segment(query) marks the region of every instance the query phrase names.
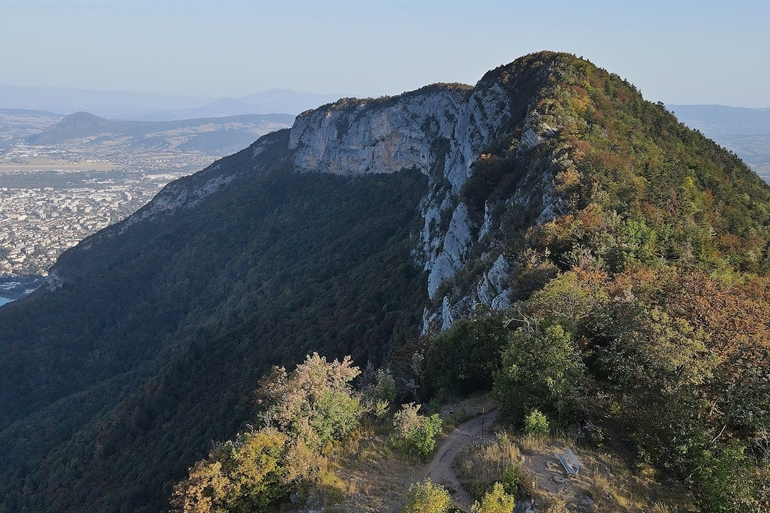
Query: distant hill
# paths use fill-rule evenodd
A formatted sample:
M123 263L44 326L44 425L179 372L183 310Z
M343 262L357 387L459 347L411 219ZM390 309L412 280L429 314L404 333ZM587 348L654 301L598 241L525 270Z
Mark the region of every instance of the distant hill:
M218 118L203 118L184 120L159 122L139 121L118 121L108 120L83 111L67 116L57 123L39 133L27 137L27 143L35 145L47 145L60 144L73 139L130 137L129 145L146 145L155 146L163 144L171 148L177 147L182 151L198 150L213 155L223 155L237 151L249 145L260 135L269 131L290 126L295 117L288 114L251 114Z
M303 111L334 101L342 95L334 95L299 92L286 89L274 89L238 98L221 98L217 99L116 91L99 91L68 88L0 86L0 109L19 109L45 111L65 115L77 112L89 112L104 118L146 121L165 121L200 118L232 116L250 114L298 114Z
M298 92L289 90L274 89L260 93L238 98L220 98L201 107L183 110L160 112L133 117L137 119L152 121L163 121L204 117L217 117L250 114L286 113L295 115L309 109L315 108L323 104L333 102L341 96Z
M72 88L13 86L0 85L0 108L39 110L65 115L80 111L92 112L107 118L136 115L163 110L194 108L210 101L211 99L180 96L114 91L85 90Z
M753 136L760 135L770 136L770 109L754 109L724 106L720 105L668 105L669 109L673 110L678 118L693 128L708 134L739 135Z
M26 137L40 132L61 120L65 116L43 111L35 111L20 109L0 109L0 140L8 142L12 140L20 140Z

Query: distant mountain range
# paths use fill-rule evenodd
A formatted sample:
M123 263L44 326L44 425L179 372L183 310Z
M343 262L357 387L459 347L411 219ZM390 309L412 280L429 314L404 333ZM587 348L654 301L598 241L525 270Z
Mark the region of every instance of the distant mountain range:
M70 115L39 133L27 137L27 143L35 145L47 145L60 144L73 139L129 137L129 144L148 147L148 144L168 148L179 146L182 151L198 150L213 155L220 155L231 153L249 145L259 136L269 131L291 126L295 116L288 114L252 114L212 118L203 118L169 121L115 121L102 118L86 112L79 112Z
M165 121L209 117L219 117L250 114L266 114L279 113L296 115L301 112L336 100L341 95L329 95L274 89L238 98L207 98L114 91L98 91L67 88L0 86L0 108L46 111L66 115L81 111L88 111L104 118L149 121Z
M146 121L166 121L195 118L218 117L248 114L264 114L283 113L296 115L302 112L337 100L340 96L297 92L289 90L275 89L239 98L221 98L197 108L179 110L163 111L125 119L140 119Z
M707 134L742 135L770 135L770 108L762 109L755 109L725 106L721 105L671 105L667 108L673 111L678 118L692 128L699 130Z

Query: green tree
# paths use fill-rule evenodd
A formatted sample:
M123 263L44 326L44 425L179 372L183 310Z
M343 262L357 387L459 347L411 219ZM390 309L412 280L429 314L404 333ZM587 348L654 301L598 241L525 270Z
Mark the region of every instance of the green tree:
M623 311L614 314L616 335L610 345L600 352L599 362L602 372L606 374L623 412L624 419L633 427L634 437L642 451L652 457L683 457L700 438L708 405L702 387L711 380L718 361L704 345L705 333L695 330L683 319L673 319L659 307L636 307L624 305Z
M505 342L506 330L499 315L476 319L461 319L454 323L450 329L435 335L430 339L424 365L424 379L427 391L435 393L446 392L465 394L478 390L490 389L493 384L493 372L499 368L500 354Z
M358 420L362 412L360 397L352 390L350 383L360 372L358 368L353 366L349 355L341 361L326 362L326 358L314 353L307 357L305 362L299 365L290 374L283 368L274 367L272 373L260 381L259 397L268 404L262 417L268 425L275 424L282 432L290 434L312 447L320 448L331 441L341 439L357 426Z
M496 375L494 391L501 404L501 411L520 423L523 419L525 412L538 408L550 414L561 422L565 422L571 419L583 390L586 378L584 364L570 334L560 324L542 325L534 320L528 324L519 328L511 335L502 359L502 368Z

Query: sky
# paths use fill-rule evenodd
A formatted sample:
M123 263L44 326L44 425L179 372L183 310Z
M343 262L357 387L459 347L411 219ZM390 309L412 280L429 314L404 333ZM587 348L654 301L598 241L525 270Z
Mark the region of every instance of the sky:
M436 82L476 83L486 71L531 52L543 50L565 51L580 56L634 83L648 100L674 104L717 104L770 109L770 1L330 1L140 1L16 1L0 0L0 81L2 85L60 87L170 94L212 98L243 96L275 88L347 96L373 97L397 94Z

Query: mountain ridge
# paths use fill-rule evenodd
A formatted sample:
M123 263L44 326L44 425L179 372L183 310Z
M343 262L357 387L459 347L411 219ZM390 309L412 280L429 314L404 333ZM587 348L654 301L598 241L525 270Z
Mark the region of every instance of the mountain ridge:
M0 485L4 509L75 511L87 505L104 511L163 509L172 485L214 440L233 436L253 412L249 392L271 364L290 365L315 350L338 358L351 353L359 364L385 362L418 338L490 309L503 310L540 289L553 277L582 263L601 262L603 272L618 273L637 264L662 262L711 271L767 273L770 263L770 188L736 158L679 123L662 105L650 104L628 82L571 55L541 51L486 73L476 86L436 85L395 97L372 100L345 99L299 115L292 128L264 136L249 147L163 189L155 199L131 217L96 234L64 253L51 271L49 287L0 310L0 408L7 415L0 427Z

